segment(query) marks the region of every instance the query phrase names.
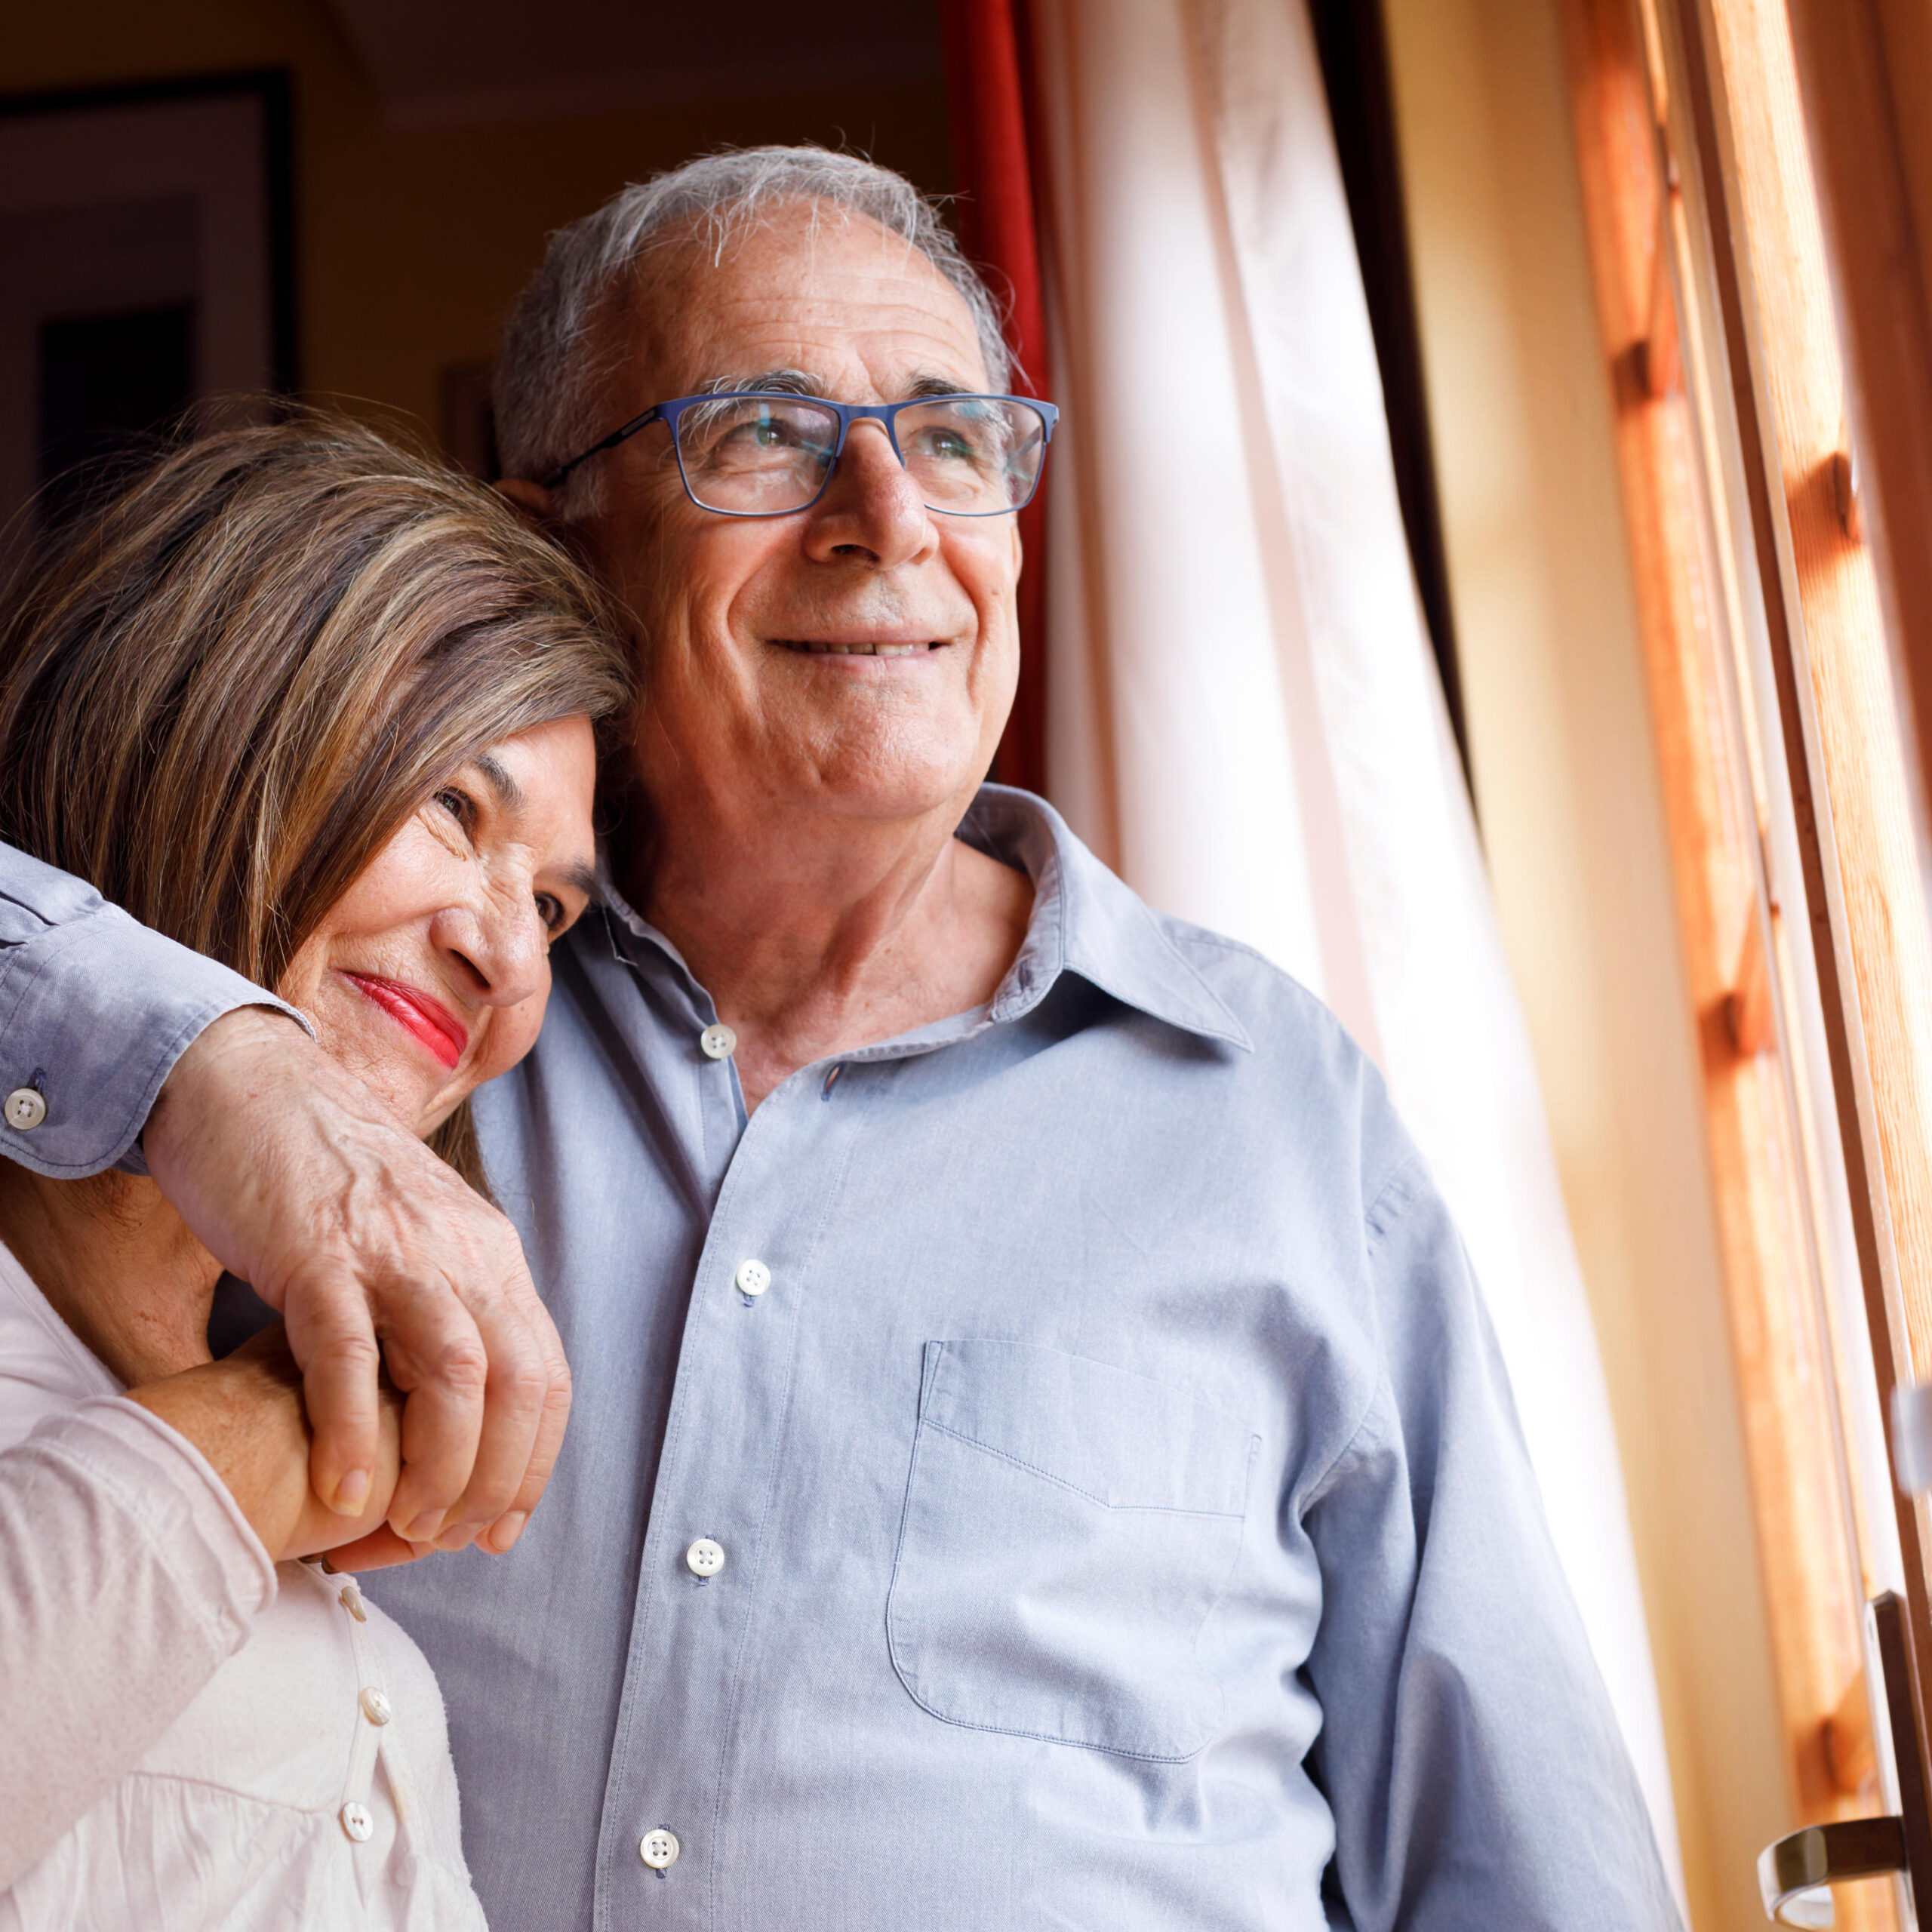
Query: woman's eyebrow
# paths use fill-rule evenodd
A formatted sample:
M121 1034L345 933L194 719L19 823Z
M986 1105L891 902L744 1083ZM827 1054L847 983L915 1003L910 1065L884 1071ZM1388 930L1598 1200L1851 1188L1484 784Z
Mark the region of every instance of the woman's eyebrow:
M472 762L488 780L505 809L515 810L525 802L525 793L512 775L494 755L487 751L479 753Z

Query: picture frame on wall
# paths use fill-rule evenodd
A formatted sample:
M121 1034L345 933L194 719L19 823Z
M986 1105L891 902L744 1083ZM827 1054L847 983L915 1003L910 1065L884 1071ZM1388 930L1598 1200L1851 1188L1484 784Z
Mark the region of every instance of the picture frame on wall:
M268 70L81 91L0 97L0 553L72 508L81 478L198 405L221 397L294 391L297 385L291 86L286 72Z

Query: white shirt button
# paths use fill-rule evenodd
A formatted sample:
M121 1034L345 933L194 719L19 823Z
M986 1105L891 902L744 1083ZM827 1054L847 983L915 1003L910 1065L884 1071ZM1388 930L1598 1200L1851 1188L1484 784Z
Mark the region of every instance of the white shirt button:
M374 1825L371 1814L364 1805L352 1801L344 1804L339 1815L343 1828L349 1838L357 1842L366 1842L374 1835Z
M644 1864L653 1869L662 1871L674 1863L680 1854L681 1845L675 1835L665 1828L657 1828L645 1834L640 1841L639 1853Z
M48 1109L43 1094L31 1087L25 1087L12 1091L4 1103L6 1122L17 1131L29 1131L38 1127L45 1119Z
M367 1617L359 1588L352 1580L345 1584L340 1594L339 1601L346 1611L358 1623L367 1623Z
M735 1050L737 1038L733 1029L720 1023L706 1027L699 1037L701 1051L710 1059L717 1061L728 1057Z
M714 1540L702 1537L691 1544L686 1552L685 1560L690 1570L698 1577L708 1578L718 1573L725 1564L726 1555L723 1547Z
M762 1294L771 1285L772 1276L771 1269L761 1259L747 1258L740 1263L734 1278L737 1287L745 1295L755 1297Z
M371 1724L380 1727L387 1724L394 1714L390 1700L380 1687L368 1685L361 1690L359 1701L364 1715Z

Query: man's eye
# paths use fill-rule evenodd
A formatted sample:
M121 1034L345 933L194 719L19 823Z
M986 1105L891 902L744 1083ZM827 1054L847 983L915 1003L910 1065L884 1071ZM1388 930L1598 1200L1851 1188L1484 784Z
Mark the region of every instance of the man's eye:
M540 915L547 931L554 934L561 931L568 923L568 912L560 900L547 894L538 894L537 897L537 903Z
M988 466L989 454L981 441L953 427L934 427L921 430L909 454L911 460L951 466Z

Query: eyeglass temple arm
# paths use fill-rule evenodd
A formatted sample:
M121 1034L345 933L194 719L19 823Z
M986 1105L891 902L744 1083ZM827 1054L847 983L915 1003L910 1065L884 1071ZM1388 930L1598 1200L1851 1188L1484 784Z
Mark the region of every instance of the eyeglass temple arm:
M540 481L540 488L554 490L572 471L590 458L616 446L663 417L663 406L660 405L653 406L561 465Z

